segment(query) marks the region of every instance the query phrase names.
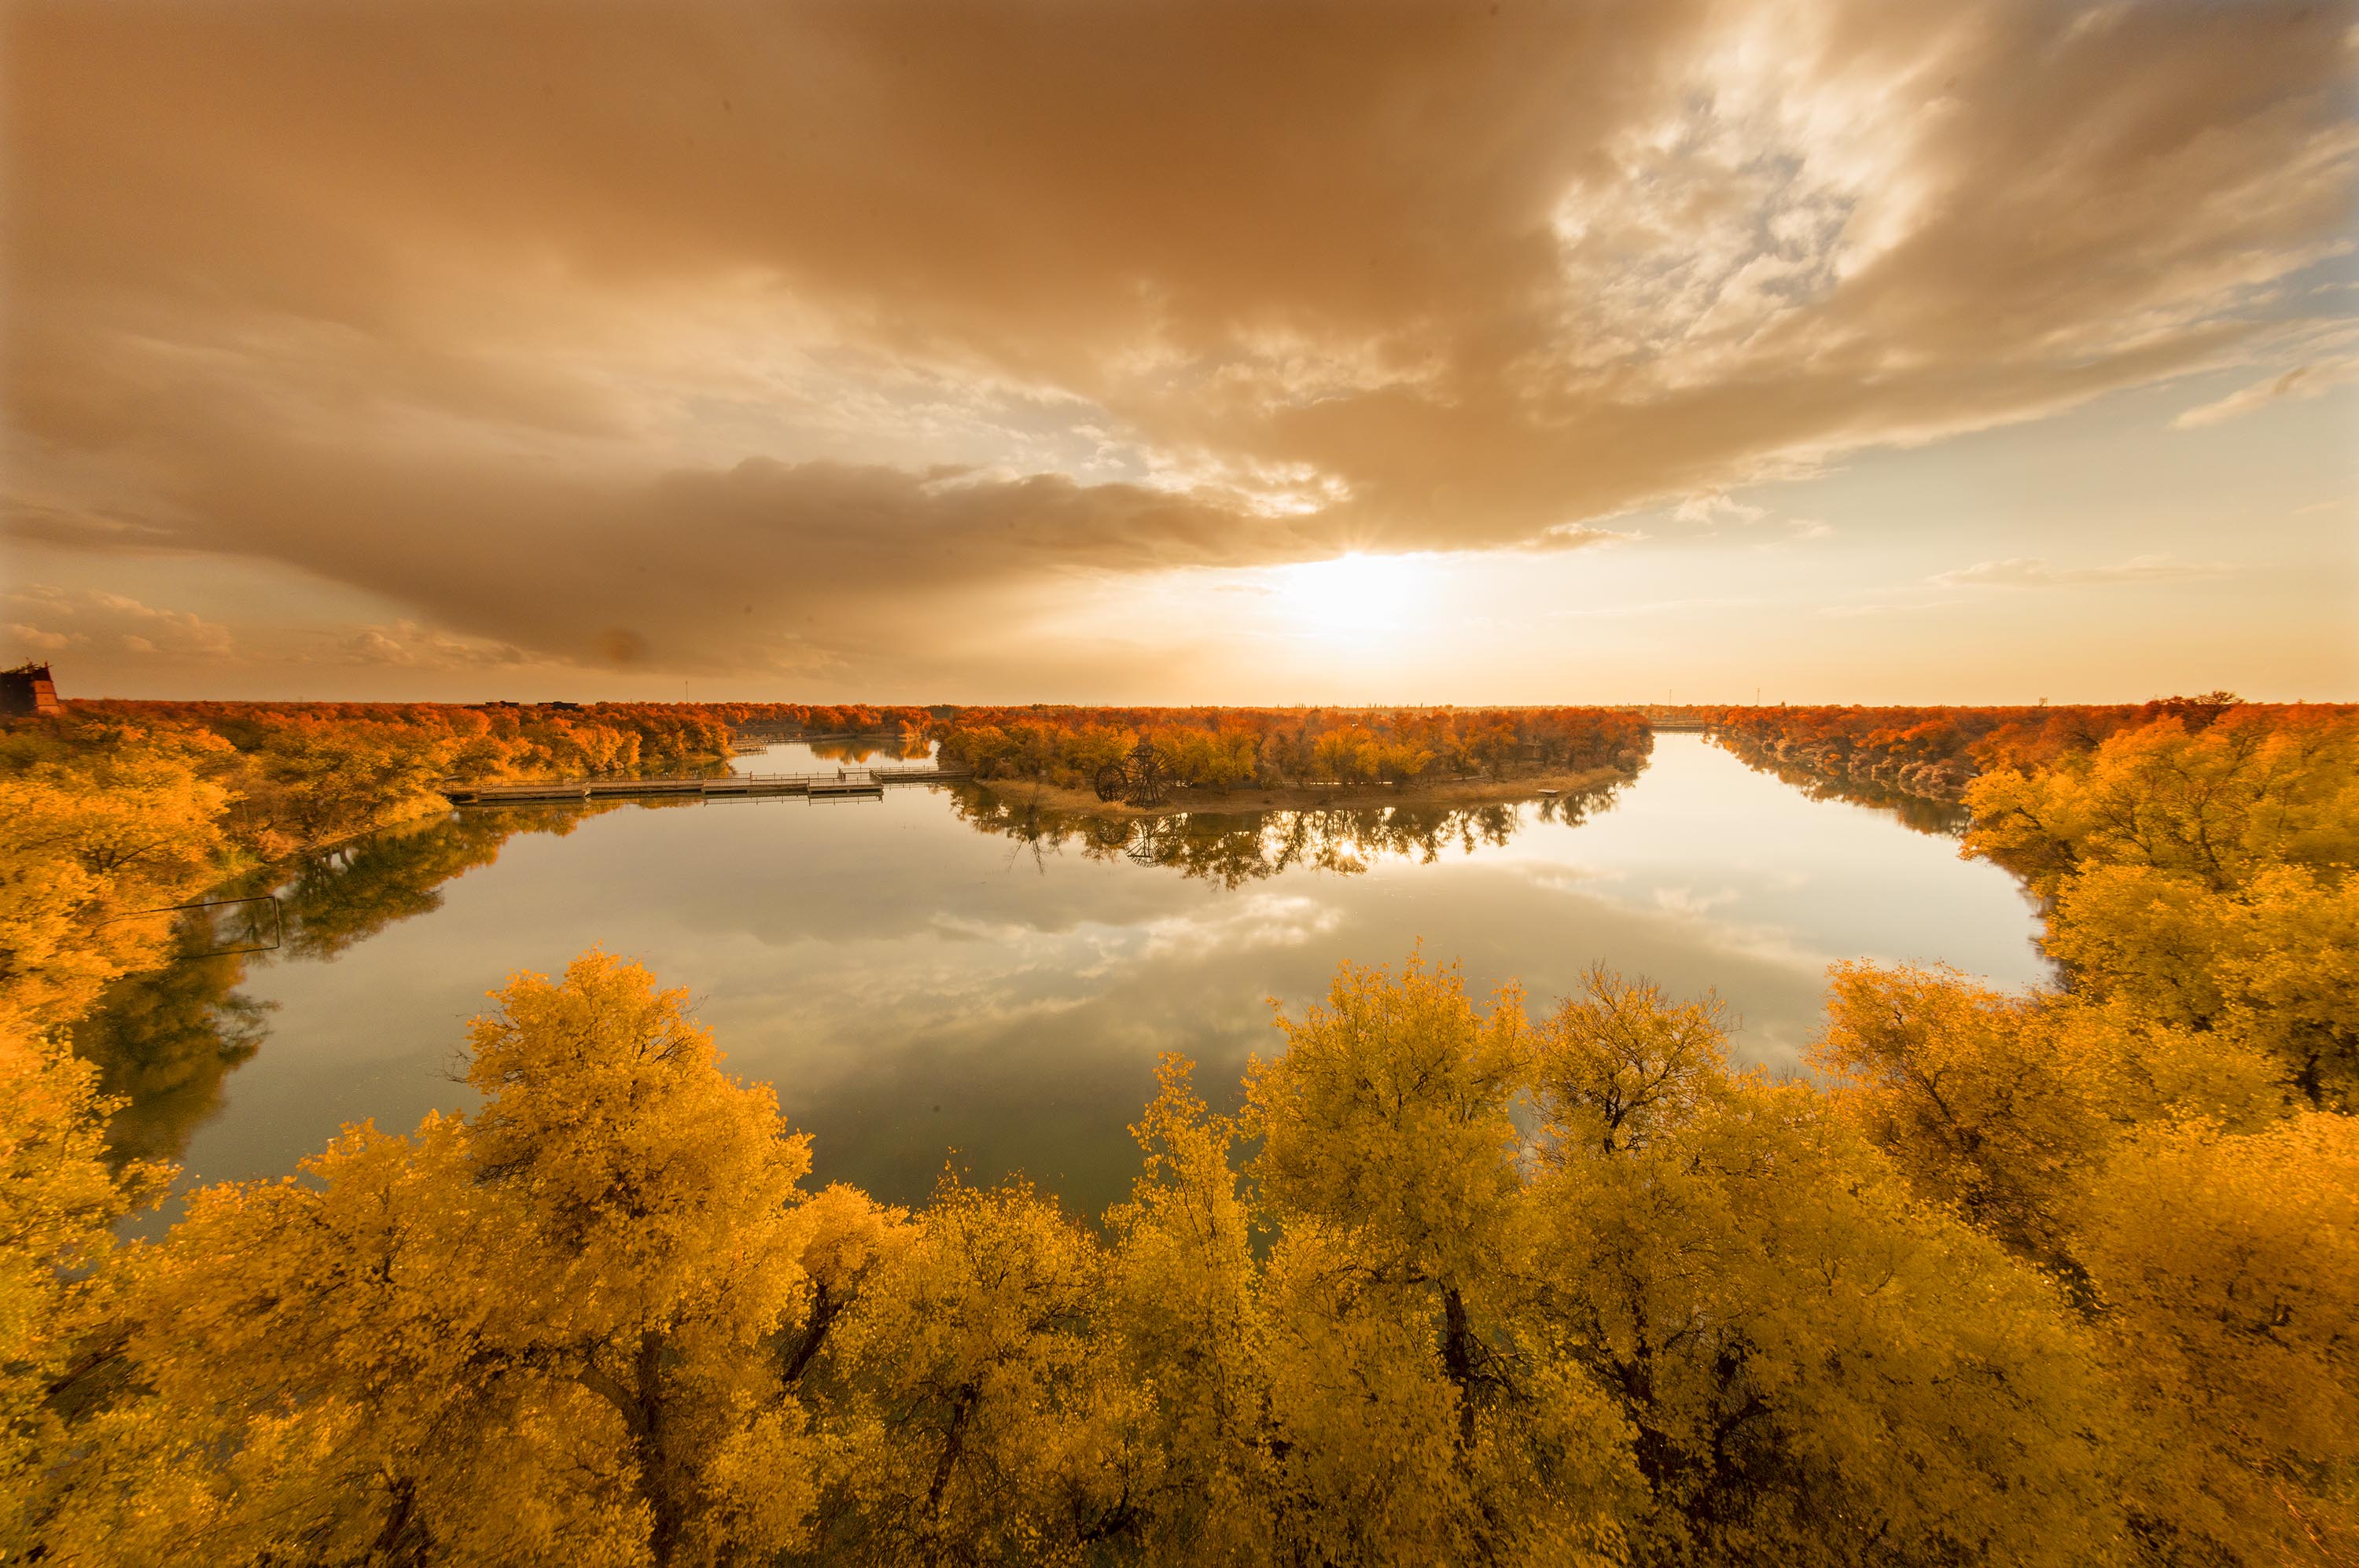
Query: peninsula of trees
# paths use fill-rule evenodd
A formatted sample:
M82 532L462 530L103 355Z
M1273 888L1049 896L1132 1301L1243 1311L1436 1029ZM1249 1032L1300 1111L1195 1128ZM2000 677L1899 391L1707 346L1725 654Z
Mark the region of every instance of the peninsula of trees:
M1174 785L1202 796L1252 789L1266 798L1289 791L1425 786L1427 792L1462 781L1595 782L1609 775L1636 773L1652 744L1645 717L1625 709L1580 708L1352 710L1221 708L961 709L933 725L942 760L972 769L978 779L1023 779L1080 790L1145 745Z

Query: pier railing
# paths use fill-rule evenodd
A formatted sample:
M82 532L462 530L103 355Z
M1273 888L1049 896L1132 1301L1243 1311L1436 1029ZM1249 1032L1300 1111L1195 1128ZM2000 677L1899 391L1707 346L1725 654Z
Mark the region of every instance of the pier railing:
M887 785L953 781L972 776L964 768L848 767L823 773L716 775L500 781L472 784L446 782L440 791L455 804L471 805L524 801L590 800L636 797L721 799L798 795L819 797L880 794Z

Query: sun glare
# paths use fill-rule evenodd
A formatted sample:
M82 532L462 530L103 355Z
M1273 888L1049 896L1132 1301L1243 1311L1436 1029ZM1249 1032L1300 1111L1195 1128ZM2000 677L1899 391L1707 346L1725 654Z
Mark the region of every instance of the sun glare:
M1288 626L1331 641L1365 638L1397 628L1427 603L1430 578L1430 558L1409 555L1367 555L1353 551L1333 559L1277 569L1278 590Z

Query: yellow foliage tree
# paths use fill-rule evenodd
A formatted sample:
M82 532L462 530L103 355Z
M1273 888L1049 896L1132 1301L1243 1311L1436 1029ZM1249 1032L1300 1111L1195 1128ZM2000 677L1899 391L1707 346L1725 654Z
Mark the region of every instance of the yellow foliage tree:
M2285 1085L2313 1107L2347 1110L2359 1104L2359 881L2329 879L2308 866L2268 867L2232 892L2213 891L2195 879L2134 866L2097 866L2062 883L2047 946L2090 997L2115 999L2141 1018L2215 1036L2222 1051L2260 1052L2273 1061Z
M161 963L169 944L170 916L139 913L190 899L219 876L226 855L221 822L230 797L204 771L228 746L211 735L156 735L125 727L80 746L38 745L0 775L0 1026L36 1030L69 1022L89 1008L104 985L121 975Z
M1507 1110L1521 1083L1524 1022L1518 996L1504 992L1487 1016L1473 1007L1457 968L1430 969L1414 954L1396 979L1383 969L1342 965L1325 1005L1279 1022L1288 1044L1283 1056L1253 1061L1246 1074L1246 1130L1262 1140L1252 1174L1281 1220L1313 1219L1347 1236L1357 1266L1374 1285L1411 1294L1430 1303L1439 1323L1442 1363L1460 1394L1462 1435L1471 1441L1475 1421L1484 1283L1501 1277L1514 1245L1515 1130Z
M2085 998L2116 1000L2148 1020L2216 1035L2230 1051L2257 1050L2274 1056L2288 1086L2316 1108L2347 1108L2359 1083L2359 893L2347 874L2359 855L2359 724L2339 711L2288 720L2234 711L2192 734L2174 719L2116 734L2092 750L2067 753L2038 771L2001 770L1976 781L1966 796L1975 816L1967 848L2018 870L2053 901L2046 945Z
M1964 1225L1912 1197L1891 1167L1807 1085L1729 1075L1707 1008L1668 1006L1652 988L1593 974L1586 998L1541 1030L1539 1171L1534 1183L1535 1294L1585 1367L1614 1395L1636 1433L1635 1454L1652 1501L1633 1519L1634 1559L1644 1563L1753 1562L1792 1563L2105 1563L2123 1547L2102 1445L2108 1410L2091 1347L2049 1282Z
M905 1239L879 1261L858 1300L828 1335L832 1430L840 1456L822 1522L821 1556L878 1563L1073 1563L1134 1532L1152 1467L1136 1437L1145 1419L1143 1401L1097 1345L1095 1312L1105 1283L1105 1258L1093 1237L1023 1183L982 1191L947 1180Z
M2067 752L2038 770L2002 769L1975 780L1965 796L1974 816L1968 848L2017 869L2044 894L2089 865L2136 866L2194 879L2214 892L2241 887L2262 870L2279 864L2348 866L2359 858L2359 723L2338 712L2291 722L2234 711L2191 734L2175 718L2117 733L2092 750Z
M117 1175L104 1162L103 1124L111 1103L94 1094L95 1071L50 1040L0 1022L0 1561L25 1561L46 1531L69 1445L61 1403L84 1397L79 1388L109 1356L116 1280L112 1225L160 1186L162 1171L136 1165Z
M1325 1004L1280 1020L1288 1050L1248 1068L1245 1130L1262 1141L1250 1171L1282 1232L1264 1286L1277 1473L1276 1530L1294 1561L1615 1561L1622 1551L1621 1519L1636 1491L1623 1425L1605 1397L1570 1364L1559 1337L1526 1315L1518 1138L1509 1111L1526 1079L1527 1027L1517 994L1504 991L1486 1013L1473 1007L1456 967L1433 969L1414 954L1397 972L1342 965Z
M1236 1129L1228 1118L1212 1116L1190 1085L1190 1063L1168 1054L1158 1065L1158 1095L1132 1130L1147 1159L1130 1200L1107 1215L1114 1240L1105 1305L1112 1345L1118 1346L1136 1382L1150 1395L1144 1442L1163 1458L1142 1513L1141 1548L1154 1561L1225 1563L1268 1560L1276 1551L1275 1493L1278 1457L1271 1443L1267 1333L1249 1210L1230 1160Z
M723 1077L709 1037L638 967L593 952L571 964L562 983L520 975L500 994L501 1010L473 1024L470 1081L485 1097L474 1117L430 1116L410 1138L353 1128L298 1180L219 1187L201 1193L128 1301L136 1376L156 1392L93 1421L78 1497L57 1534L56 1555L149 1563L409 1560L685 1563L799 1544L816 1492L819 1459L776 1353L809 1306L797 1182L809 1165L805 1143L779 1124L772 1094Z
M2153 1128L2112 1161L2095 1185L2078 1252L2100 1293L2114 1367L2147 1433L2133 1469L2136 1504L2158 1555L2177 1561L2240 1564L2359 1562L2359 1121L2309 1112L2261 1133L2232 1136L2203 1123Z
M1704 1097L1717 1092L1724 1071L1725 1008L1712 993L1690 1003L1673 1003L1651 982L1626 979L1600 963L1583 973L1580 996L1568 997L1537 1027L1532 1057L1533 1086L1538 1100L1552 1109L1543 1135L1548 1143L1586 1142L1607 1153L1638 1146L1658 1127L1680 1125Z
M1952 1208L2009 1246L2049 1264L2067 1264L2085 1189L2123 1136L2149 1121L2194 1116L2252 1128L2282 1115L2284 1098L2275 1062L2261 1051L2192 1032L2118 1000L2099 1004L2076 996L2009 995L1983 986L1947 966L1883 966L1861 963L1832 965L1826 1023L1810 1061L1825 1076L1836 1107L1897 1164L1921 1195Z

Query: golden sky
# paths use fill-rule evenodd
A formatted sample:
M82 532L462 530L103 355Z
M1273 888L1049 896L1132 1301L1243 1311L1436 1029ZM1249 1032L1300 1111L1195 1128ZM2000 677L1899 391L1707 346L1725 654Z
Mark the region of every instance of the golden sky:
M646 696L1181 702L2126 699L2219 685L2273 699L2359 697L2359 125L2350 8L2262 0L1450 4L862 3L10 2L5 12L5 498L0 659L50 658L68 695Z

